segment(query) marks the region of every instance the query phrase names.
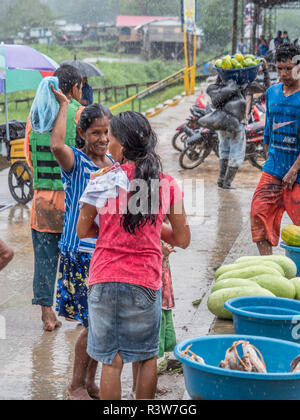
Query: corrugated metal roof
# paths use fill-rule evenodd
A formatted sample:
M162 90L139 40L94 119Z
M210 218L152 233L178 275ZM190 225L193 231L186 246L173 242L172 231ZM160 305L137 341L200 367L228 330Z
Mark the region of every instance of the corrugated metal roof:
M161 17L153 16L117 16L117 20L116 25L118 27L135 27L146 24L153 21L172 20L179 21L179 17L165 17L159 16Z

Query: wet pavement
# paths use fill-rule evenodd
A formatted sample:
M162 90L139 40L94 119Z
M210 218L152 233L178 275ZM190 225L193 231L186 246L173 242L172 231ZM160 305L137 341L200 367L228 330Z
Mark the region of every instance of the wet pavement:
M159 149L165 172L173 176L180 181L189 179L198 181L195 187L188 185L185 191L186 200L191 200L193 187L201 198L203 193L204 214L200 218L190 217L192 234L192 243L188 250L179 250L170 257L176 303L173 313L177 337L179 341L212 332L225 332L227 328L232 328L232 324L214 324L214 330L210 330L215 318L207 311L206 302L213 280L214 269L221 265L226 259L256 253L255 247L251 243L249 232L249 215L251 199L261 173L246 163L240 171L234 183L240 188L231 192L217 189L218 160L212 154L202 166L191 171L184 171L179 168L178 153L172 149L171 139L176 127L189 115L189 108L194 102L195 96L184 99L177 107L170 108L151 120L160 140ZM75 323L63 322L62 328L52 333L43 332L40 317L40 309L31 305L32 294L33 256L30 227L30 206L16 206L9 194L7 183L7 169L0 172L0 204L13 203L12 207L0 213L0 237L15 249L15 257L8 267L0 273L0 338L0 399L59 400L66 398L65 389L71 377L75 342L82 329ZM183 375L170 373L160 376L160 384L168 386L169 392L163 399L182 399L185 391ZM123 377L123 398L128 400L131 387L131 367L126 365ZM194 300L202 300L199 306L193 306ZM3 328L6 324L6 339L3 339Z

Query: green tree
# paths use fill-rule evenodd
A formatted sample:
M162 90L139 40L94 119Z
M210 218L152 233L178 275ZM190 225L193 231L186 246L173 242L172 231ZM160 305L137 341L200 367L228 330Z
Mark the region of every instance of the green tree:
M44 27L51 26L51 21L53 20L54 16L51 10L47 5L43 4L38 0L18 0L11 2L6 11L0 20L1 32L6 35L15 34L20 31L25 27Z
M206 48L212 48L217 53L224 51L230 42L232 37L232 1L216 0L198 0L198 23L204 33Z

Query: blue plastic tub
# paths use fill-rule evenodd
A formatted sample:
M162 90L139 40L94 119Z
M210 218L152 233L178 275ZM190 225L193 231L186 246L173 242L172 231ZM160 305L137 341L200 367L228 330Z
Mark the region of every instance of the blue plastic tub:
M281 248L285 249L285 252L286 256L293 260L297 266L297 276L300 276L300 247L295 247L286 245L285 243L281 243Z
M234 329L237 334L244 334L267 337L294 342L300 344L300 301L281 298L263 297L242 297L229 300L225 304L225 308L233 314Z
M221 335L201 337L185 341L176 346L175 353L176 358L183 363L183 368L186 388L192 399L198 400L202 399L207 400L300 400L300 373L290 374L290 365L293 360L300 355L300 346L289 342L267 338L237 335ZM248 341L260 350L266 363L268 374L235 371L218 368L219 363L225 358L225 352L231 347L234 341L244 340ZM205 366L179 355L192 343L191 350L205 360Z
M240 85L252 83L257 77L259 69L262 64L263 63L260 64L252 67L248 67L240 69L224 69L214 66L214 68L219 74L221 78L224 82L226 82L230 80L234 80L236 83Z

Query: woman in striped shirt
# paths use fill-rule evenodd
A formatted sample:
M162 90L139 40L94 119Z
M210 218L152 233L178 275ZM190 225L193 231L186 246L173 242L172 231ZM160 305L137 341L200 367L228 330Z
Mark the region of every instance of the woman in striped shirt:
M107 154L109 121L112 116L108 108L97 104L86 107L82 113L78 126L79 135L84 141L84 146L81 150L70 147L64 144L66 130L67 110L67 98L61 92L55 91L52 86L52 90L60 104L60 110L51 135L51 150L60 166L62 173L62 179L65 191L65 211L64 230L59 244L60 252L60 262L57 291L57 310L60 316L64 316L66 319L79 321L85 328L78 340L76 345L73 378L68 388L68 393L71 399L90 399L99 395L99 391L95 383L95 378L97 363L90 358L86 352L88 331L87 282L91 257L95 247L96 239L79 239L76 233L76 226L79 215L79 200L87 185L90 177L90 173L105 167L112 166L113 162L112 158Z

